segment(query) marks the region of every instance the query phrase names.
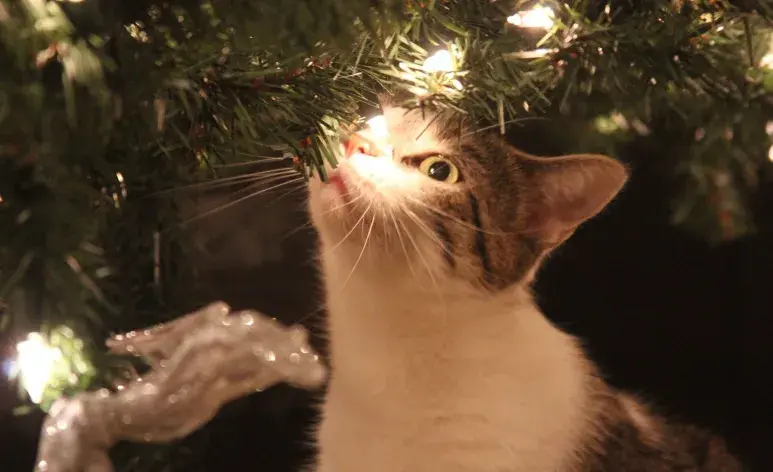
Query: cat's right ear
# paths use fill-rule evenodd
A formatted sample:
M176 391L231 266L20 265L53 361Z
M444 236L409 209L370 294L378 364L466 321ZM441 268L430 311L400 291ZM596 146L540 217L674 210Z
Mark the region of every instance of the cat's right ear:
M543 158L531 156L519 156L520 167L527 173L528 203L526 207L526 231L536 234L547 247L554 247L568 238L579 225L598 214L620 191L628 179L628 171L622 163L608 157L597 155L575 155L551 158Z

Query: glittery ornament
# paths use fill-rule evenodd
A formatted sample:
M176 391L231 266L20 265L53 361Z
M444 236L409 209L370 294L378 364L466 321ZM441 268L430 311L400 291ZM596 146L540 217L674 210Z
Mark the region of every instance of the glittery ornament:
M71 398L61 398L52 407L42 427L36 472L113 472L107 452L117 441L166 442L184 437L209 422L223 405L238 398L282 382L301 388L313 389L322 385L327 373L318 356L308 344L306 331L300 327L288 327L253 310L230 314L230 309L225 303L213 303L205 308L164 325L116 336L106 342L113 353L139 354L149 362L151 369L145 377L136 379L114 392L103 390L83 393Z

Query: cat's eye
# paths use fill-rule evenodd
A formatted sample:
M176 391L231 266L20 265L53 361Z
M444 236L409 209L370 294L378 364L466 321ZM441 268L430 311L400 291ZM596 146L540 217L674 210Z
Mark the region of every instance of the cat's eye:
M458 168L451 161L444 157L439 155L424 158L419 165L419 170L426 175L431 178L438 181L451 184L457 182L460 176Z

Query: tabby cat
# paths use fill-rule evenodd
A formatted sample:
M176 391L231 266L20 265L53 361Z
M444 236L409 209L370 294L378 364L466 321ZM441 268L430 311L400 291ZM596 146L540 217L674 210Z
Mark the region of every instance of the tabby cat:
M539 159L514 149L501 139L468 131L456 115L424 109L407 110L384 103L384 130L366 129L349 138L340 163L326 182L310 181L310 214L320 237L320 258L328 308L332 374L317 435L317 472L577 472L741 471L743 467L727 450L723 441L696 427L673 423L651 412L645 403L606 384L575 338L556 328L537 308L529 287L542 260L581 224L598 213L620 192L628 177L626 168L615 160L592 154Z

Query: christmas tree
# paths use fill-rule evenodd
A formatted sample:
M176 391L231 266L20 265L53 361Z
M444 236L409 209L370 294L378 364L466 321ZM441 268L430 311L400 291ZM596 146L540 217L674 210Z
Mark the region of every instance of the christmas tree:
M676 1L611 1L349 0L207 0L135 1L73 0L0 0L0 326L10 338L57 347L62 362L27 394L45 409L59 396L111 384L122 367L101 348L101 340L109 334L150 325L195 307L185 292L196 276L186 256L193 245L186 226L217 211L188 215L182 195L188 189L241 186L243 193L227 205L236 205L260 192L297 190L307 178L324 178L324 161L335 164L334 147L340 129L360 126L377 113L378 94L401 92L407 106L449 107L469 116L481 129L510 133L538 129L555 140L557 152L599 152L614 156L634 138L656 144L675 161L673 168L680 190L673 197L673 224L715 243L754 232L755 210L750 203L762 179L770 179L773 163L773 28L770 2ZM267 172L235 172L257 163L274 166Z

